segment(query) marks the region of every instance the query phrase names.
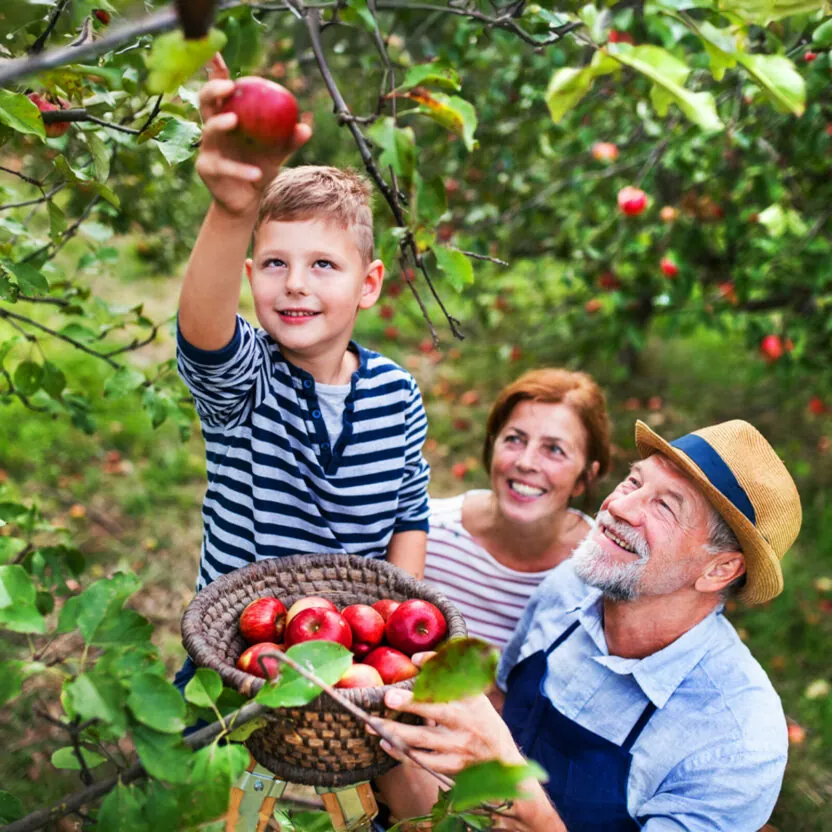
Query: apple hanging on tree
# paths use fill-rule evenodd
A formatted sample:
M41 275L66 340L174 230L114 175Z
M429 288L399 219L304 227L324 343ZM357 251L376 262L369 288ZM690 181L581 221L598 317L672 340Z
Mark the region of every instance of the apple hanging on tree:
M661 270L664 275L669 278L675 278L679 272L679 267L672 258L666 256L660 259L660 266Z
M609 162L615 161L618 157L619 153L617 146L613 143L609 142L597 142L592 145L591 154L596 161Z
M631 186L626 186L619 191L617 199L620 210L627 216L636 216L641 214L647 206L647 197L644 191L638 188Z
M291 142L298 119L298 106L294 95L284 87L267 79L255 76L246 76L236 80L234 90L223 106L222 112L234 112L238 119L238 130L247 138L259 144L285 146Z
M770 334L764 337L760 345L760 352L763 358L769 363L773 363L780 359L784 353L784 346L782 340L779 335L774 334Z
M37 107L40 113L58 111L69 107L68 102L59 99L59 104L55 104L39 93L31 93L27 96ZM69 130L71 122L67 121L56 121L49 123L45 123L45 132L47 137L52 138L56 138L64 135Z

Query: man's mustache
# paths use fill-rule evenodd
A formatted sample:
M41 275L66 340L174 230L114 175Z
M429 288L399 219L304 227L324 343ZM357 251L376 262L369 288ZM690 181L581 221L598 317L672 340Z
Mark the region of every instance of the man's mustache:
M596 518L596 524L605 527L632 547L644 563L650 558L650 549L648 544L644 537L633 529L630 525L616 521L610 513L605 510L600 510Z

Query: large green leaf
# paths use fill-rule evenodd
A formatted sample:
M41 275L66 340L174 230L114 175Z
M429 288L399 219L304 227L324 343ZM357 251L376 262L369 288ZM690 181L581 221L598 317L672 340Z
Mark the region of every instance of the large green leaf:
M488 689L495 679L498 657L497 651L485 641L475 638L461 638L448 641L425 663L416 679L413 691L414 699L418 701L435 702L449 702L481 693Z
M528 762L524 765L509 765L498 760L494 760L466 767L456 775L454 785L448 794L453 811L462 811L473 808L487 802L498 802L515 799L522 796L521 784L532 777L544 783L548 778L546 772L535 762Z
M430 228L434 228L439 218L447 211L447 199L444 185L441 177L436 176L425 179L417 172L415 176L415 210L419 223Z
M418 112L423 113L453 133L461 137L467 149L472 152L478 145L474 137L478 122L476 110L470 102L457 96L449 96L443 93L429 91L423 88L418 88L408 92L406 97L418 104Z
M103 799L98 815L97 826L102 830L106 829L110 832L151 832L150 828L143 816L142 807L144 796L139 788L132 785L126 786L120 783Z
M170 165L176 165L188 159L197 152L197 143L200 133L200 128L192 122L175 117L171 117L165 121L164 126L156 137L157 147Z
M65 685L64 691L69 711L83 720L98 719L110 726L120 735L126 731L127 719L125 709L126 692L118 681L94 671L83 673Z
M718 81L722 80L727 70L735 67L737 62L736 54L738 50L735 32L728 27L720 29L706 20L696 24L690 17L685 17L685 21L689 26L701 39L709 58L713 77Z
M127 703L135 718L145 725L163 733L179 733L184 730L186 707L184 700L172 684L155 674L143 674L131 680L131 688Z
M550 79L546 93L546 100L552 119L555 123L560 122L567 113L576 106L585 95L589 92L596 77L607 75L620 69L619 65L602 50L597 50L588 66L581 68L563 68L556 70Z
M461 292L465 286L474 283L474 274L471 259L461 252L442 246L435 246L433 250L439 268L445 275L455 291Z
M224 33L213 27L205 38L186 40L180 29L157 37L146 60L150 72L147 82L148 91L155 94L173 92L208 62L213 55L224 47L227 39Z
M141 583L135 576L117 572L112 578L99 580L87 588L81 595L72 597L65 603L59 618L58 630L63 632L78 628L88 644L94 641L97 629L104 623L108 616L113 616L119 611L126 600L140 588Z
M36 295L43 294L49 291L49 284L46 278L40 270L27 263L16 263L9 261L4 261L2 265L7 270L13 275L22 292L28 295Z
M415 149L415 136L412 128L401 128L396 126L395 121L391 118L385 118L372 125L368 132L369 138L379 146L382 150L379 160L382 169L392 168L399 180L400 187L409 190L413 178L416 154Z
M204 803L201 809L201 815L204 820L216 818L227 810L231 787L249 764L249 754L244 746L233 744L223 745L213 744L195 753L190 780L191 787L202 795Z
M20 133L37 135L42 138L46 138L44 123L38 108L26 95L0 89L0 122Z
M42 366L32 361L23 361L16 367L14 375L14 384L17 390L24 395L32 395L40 388L43 371Z
M0 822L8 824L23 817L24 813L23 805L19 798L4 790L0 790Z
M187 684L184 691L186 700L199 707L211 707L217 700L222 692L223 686L221 678L217 672L209 668L198 668L194 676Z
M0 566L0 627L23 633L44 633L46 629L45 620L36 607L37 590L30 576L22 566L13 564Z
M687 65L661 47L647 45L632 47L625 44L617 44L615 50L609 52L612 58L642 74L657 86L650 94L657 113L661 116L666 115L670 103L674 103L679 107L689 120L706 130L711 131L721 130L724 126L718 115L712 94L704 92L691 92L682 86L691 70Z
M128 367L120 367L113 375L109 377L105 383L104 389L105 395L113 397L121 397L140 388L146 381L145 375L138 371Z
M813 45L820 48L827 48L832 47L832 17L817 27L813 32L812 41Z
M51 762L54 767L59 769L76 770L81 770L81 765L73 748L69 746L54 751L51 757ZM88 749L81 747L80 752L88 769L94 768L106 762L106 757Z
M288 648L286 655L305 668L310 670L324 682L330 685L335 684L353 662L352 653L341 644L325 641L310 641ZM294 707L306 705L321 693L321 689L303 677L292 668L282 664L277 680L264 685L256 696L256 701L269 707Z
M458 92L461 88L459 75L455 69L437 62L422 64L417 64L408 68L404 79L400 85L396 88L396 92L405 91L424 84L446 88Z
M145 768L152 777L172 783L183 783L188 781L193 757L192 752L184 744L181 734L161 733L143 725L138 724L131 727L131 736L140 759Z
M742 52L737 54L737 60L748 72L778 110L800 116L804 113L806 92L804 79L791 60L782 55L749 54Z
M826 0L719 0L717 7L722 11L731 13L745 21L763 26L771 22L796 15L803 15L824 9L827 5Z

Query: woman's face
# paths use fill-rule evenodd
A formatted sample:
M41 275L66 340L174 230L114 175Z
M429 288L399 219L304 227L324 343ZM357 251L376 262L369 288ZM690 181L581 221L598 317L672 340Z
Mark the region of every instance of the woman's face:
M502 514L513 522L532 523L564 510L570 498L580 495L584 489L584 483L580 476L586 465L587 433L578 415L568 405L523 401L514 408L495 441L490 472L492 489L498 500Z

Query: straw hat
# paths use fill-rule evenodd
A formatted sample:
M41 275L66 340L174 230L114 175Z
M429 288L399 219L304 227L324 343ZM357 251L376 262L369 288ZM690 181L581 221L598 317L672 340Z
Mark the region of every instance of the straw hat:
M778 595L784 589L780 561L799 533L802 517L800 499L794 482L778 455L756 428L743 420L732 420L695 431L671 442L665 441L641 421L636 421L635 440L640 457L645 458L657 452L668 458L689 476L736 534L745 557L747 581L738 598L748 604L761 603Z

